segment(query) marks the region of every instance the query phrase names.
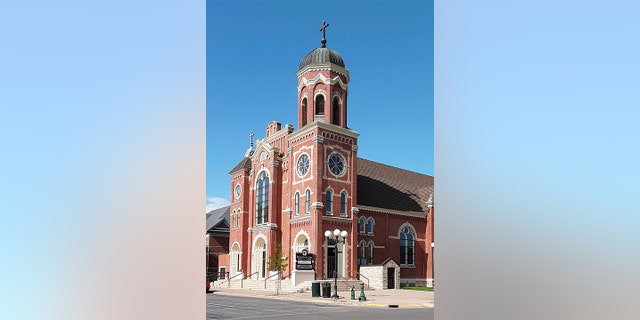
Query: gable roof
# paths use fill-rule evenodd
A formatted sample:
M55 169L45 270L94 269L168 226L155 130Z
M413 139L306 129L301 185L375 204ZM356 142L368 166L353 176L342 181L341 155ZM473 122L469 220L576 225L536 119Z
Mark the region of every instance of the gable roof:
M242 169L246 171L248 171L251 167L251 158L247 157L246 157L236 165L229 173L230 174Z
M226 206L221 208L215 209L206 214L206 232L220 231L220 229L224 229L228 230L230 213L230 206Z
M361 205L393 210L402 211L428 212L427 203L429 195L433 193L434 177L402 169L360 158L357 158L357 205Z

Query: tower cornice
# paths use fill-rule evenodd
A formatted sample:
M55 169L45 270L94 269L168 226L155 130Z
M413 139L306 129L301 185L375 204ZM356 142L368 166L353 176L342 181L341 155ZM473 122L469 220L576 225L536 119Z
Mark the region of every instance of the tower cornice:
M308 72L313 71L327 71L325 70L333 71L346 77L347 84L350 80L350 78L348 70L339 66L335 64L329 63L317 63L315 64L309 65L303 68L296 72L296 76L299 78Z
M305 126L297 131L293 133L288 136L289 139L294 139L300 136L315 130L316 129L321 129L330 131L348 136L352 138L357 138L360 134L356 131L328 123L323 121L317 120Z
M314 78L308 79L306 77L302 77L299 82L297 89L298 93L306 86L313 85L321 81L323 83L329 85L333 85L337 84L346 92L348 92L348 85L342 81L341 77L339 76L332 78L325 77L322 73L318 73Z

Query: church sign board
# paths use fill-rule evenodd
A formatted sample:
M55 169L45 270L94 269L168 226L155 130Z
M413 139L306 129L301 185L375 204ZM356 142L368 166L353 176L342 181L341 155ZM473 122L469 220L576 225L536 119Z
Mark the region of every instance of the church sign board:
M314 270L314 263L313 254L308 253L308 249L304 249L300 252L296 254L296 270Z

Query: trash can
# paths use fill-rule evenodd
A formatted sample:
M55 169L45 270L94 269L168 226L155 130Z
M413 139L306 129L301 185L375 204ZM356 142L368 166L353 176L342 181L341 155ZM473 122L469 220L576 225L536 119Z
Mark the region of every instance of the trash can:
M320 283L318 282L313 282L312 285L312 297L320 297Z
M324 282L322 285L322 297L325 298L330 298L331 296L331 284L328 282Z

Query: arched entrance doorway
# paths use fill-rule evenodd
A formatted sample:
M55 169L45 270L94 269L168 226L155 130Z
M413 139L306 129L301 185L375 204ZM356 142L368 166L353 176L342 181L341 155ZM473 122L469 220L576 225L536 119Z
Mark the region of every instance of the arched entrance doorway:
M232 277L238 274L240 269L240 248L238 242L234 243L231 250L230 261L230 276Z
M257 278L265 278L266 274L266 242L264 238L258 238L255 243L253 250L253 261L252 266L253 264L252 274L257 273Z

